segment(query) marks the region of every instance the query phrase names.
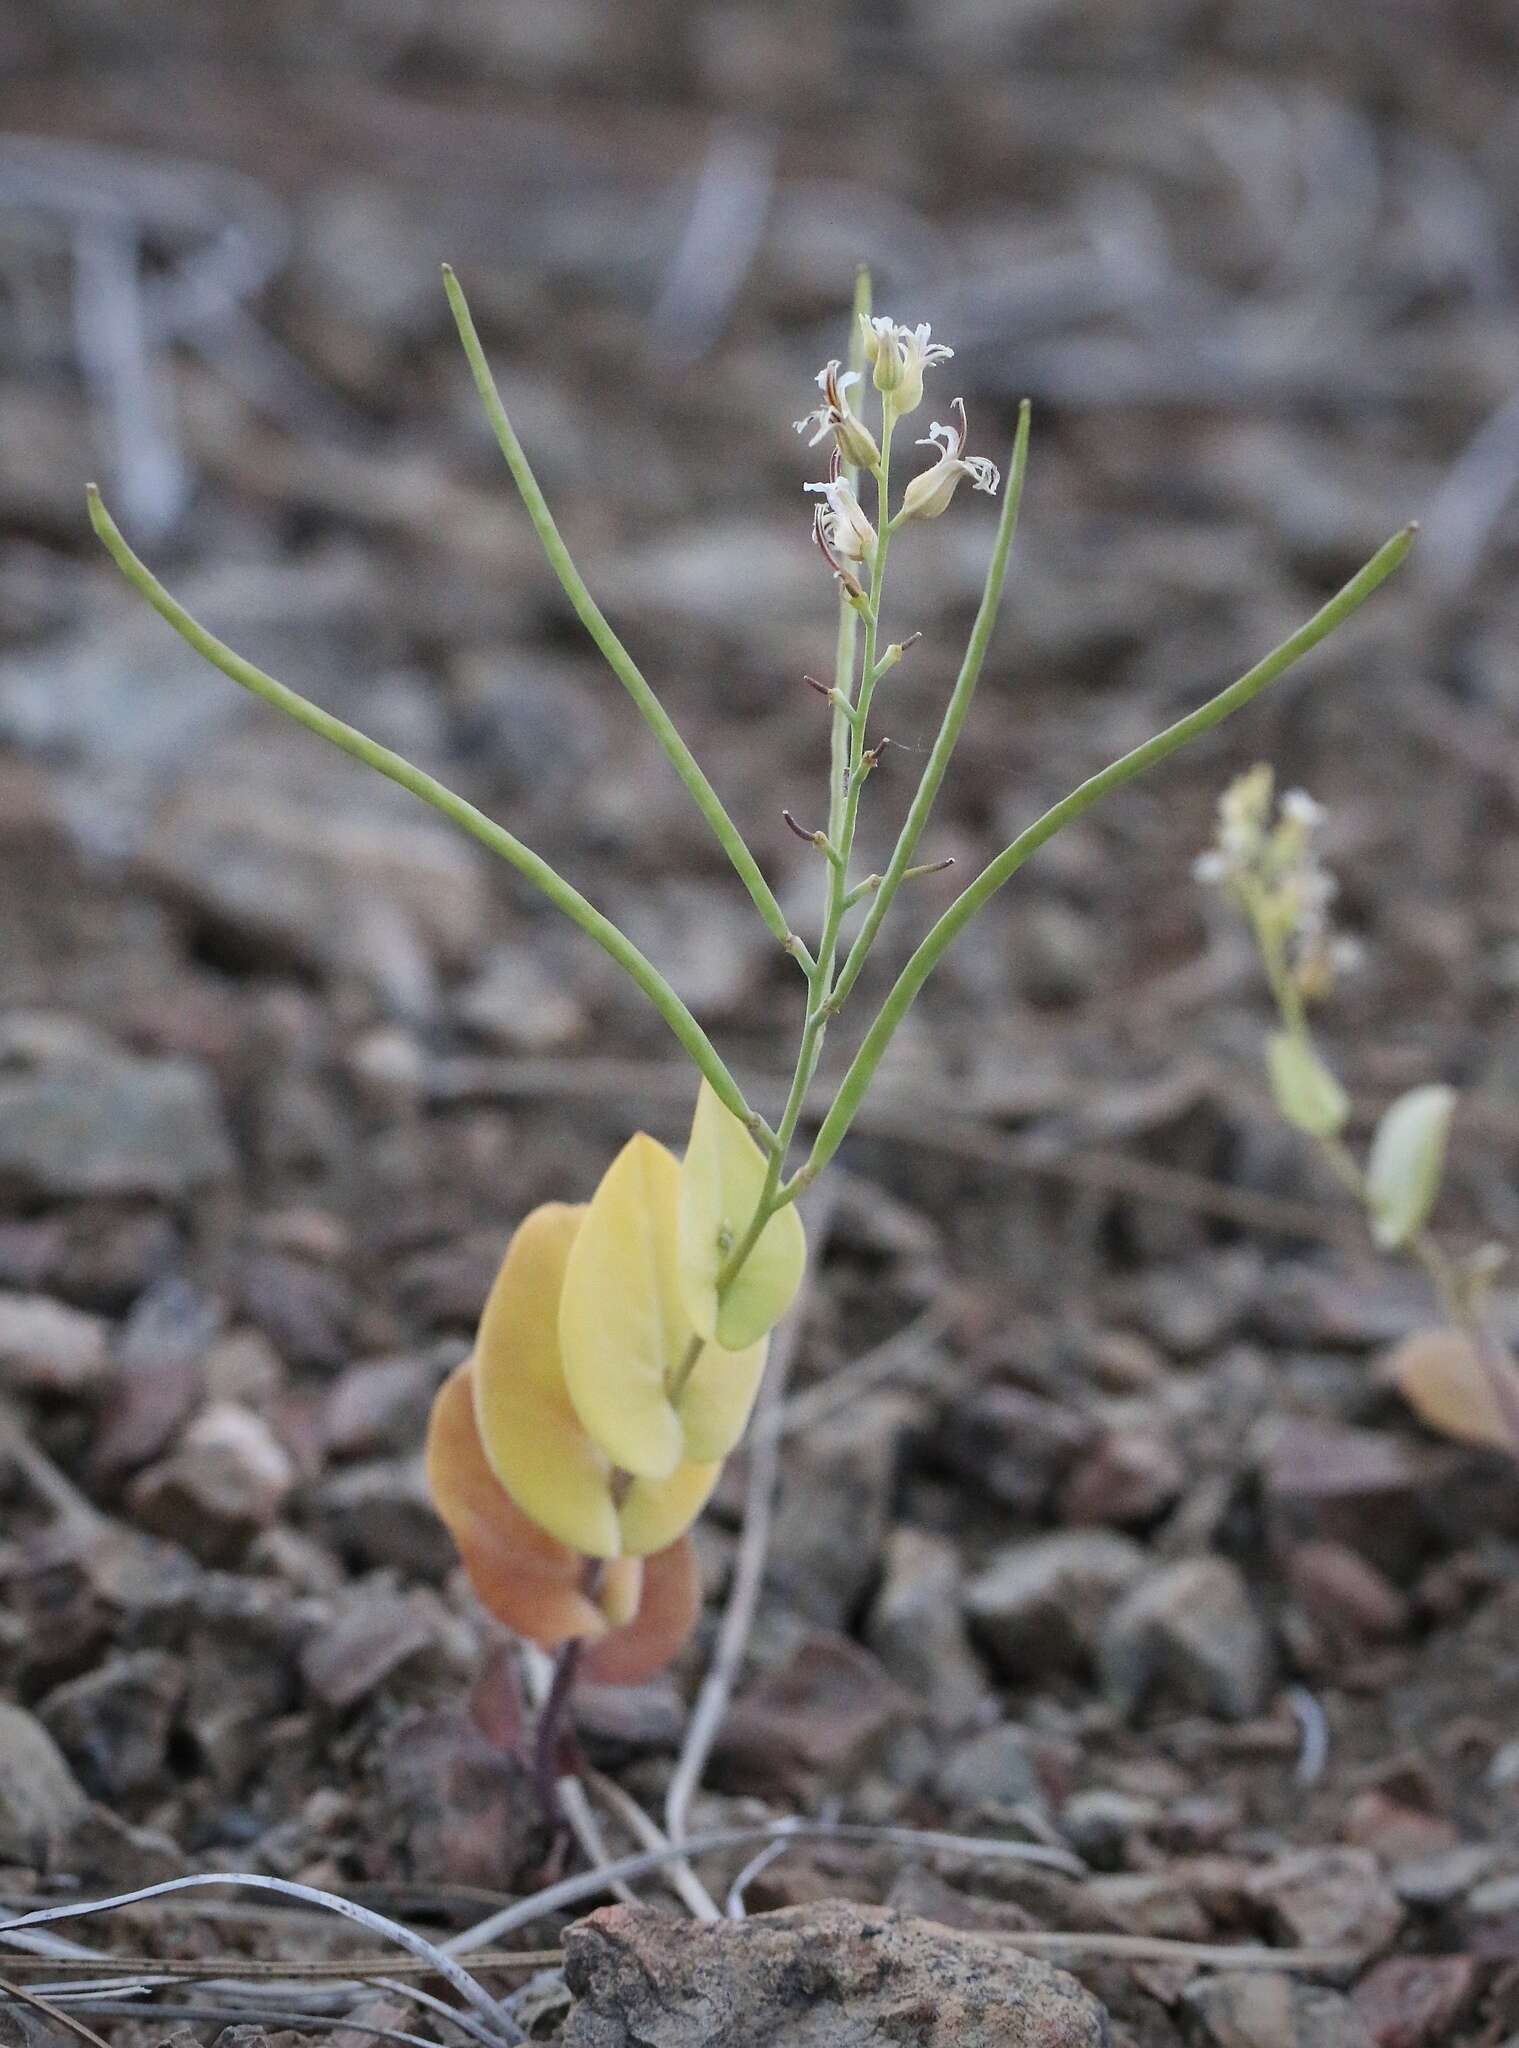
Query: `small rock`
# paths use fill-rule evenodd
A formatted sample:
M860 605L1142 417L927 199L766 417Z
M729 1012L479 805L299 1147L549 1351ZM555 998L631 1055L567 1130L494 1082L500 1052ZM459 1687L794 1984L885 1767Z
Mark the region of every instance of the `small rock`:
M1405 1918L1402 1906L1381 1874L1374 1856L1362 1849L1330 1847L1291 1852L1253 1873L1248 1884L1251 1900L1268 1911L1280 1938L1294 1945L1316 1948L1352 1947L1372 1955L1390 1945Z
M1133 1300L1134 1317L1165 1351L1186 1359L1219 1349L1235 1329L1245 1303L1244 1273L1233 1272L1215 1258L1203 1267L1157 1266L1147 1271L1135 1286Z
M341 1458L410 1451L423 1440L429 1407L438 1387L462 1355L462 1347L448 1345L426 1356L409 1356L357 1363L344 1370L328 1392L323 1414L323 1433L328 1452Z
M350 1334L360 1309L355 1290L345 1274L292 1252L272 1248L255 1251L245 1260L238 1278L239 1306L286 1361L321 1372L335 1371L353 1356Z
M892 1882L885 1904L903 1914L967 1932L1029 1932L1040 1924L1036 1916L1021 1906L958 1889L927 1865L909 1862L903 1865Z
M1440 1909L1460 1901L1492 1868L1499 1852L1492 1844L1470 1843L1429 1855L1422 1855L1397 1865L1389 1875L1395 1895L1406 1905L1421 1909Z
M1086 1891L1092 1907L1110 1925L1124 1933L1196 1942L1206 1940L1212 1924L1199 1899L1183 1880L1178 1869L1162 1871L1141 1871L1105 1875L1088 1880Z
M271 1726L295 1705L299 1697L296 1664L306 1629L286 1590L275 1582L209 1573L192 1589L176 1634L182 1642L188 1684L181 1718L201 1770L222 1792L236 1789L261 1757Z
M173 1201L230 1175L234 1160L215 1090L203 1066L179 1059L131 1059L111 1057L84 1064L60 1060L0 1079L0 1184L14 1187L26 1198L145 1195Z
M453 1004L462 1024L476 1037L496 1049L529 1054L556 1051L582 1037L588 1022L581 1003L551 975L536 953L525 945L496 952L477 979L460 991Z
M206 1387L206 1353L221 1321L218 1304L181 1276L162 1278L138 1296L118 1341L109 1395L91 1452L91 1468L96 1478L111 1478L130 1472L160 1456L200 1406Z
M372 1692L414 1658L437 1647L441 1617L436 1610L435 1596L360 1592L327 1625L313 1635L301 1655L300 1666L305 1684L325 1705L336 1710L348 1709Z
M1011 1810L1021 1808L1043 1809L1046 1792L1025 1730L1006 1721L985 1730L954 1746L933 1777L934 1793L961 1819L1006 1819Z
M96 1802L89 1805L71 1832L64 1852L69 1872L93 1887L112 1890L152 1885L184 1874L186 1862L184 1851L170 1836L154 1828L133 1826L110 1807Z
M88 1801L55 1742L42 1723L19 1707L0 1702L0 1861L47 1871L87 1810Z
M232 1403L214 1403L193 1420L170 1457L140 1474L131 1487L128 1500L140 1521L153 1532L179 1542L205 1562L215 1564L236 1561L254 1534L273 1525L297 1481L290 1457L261 1417Z
M679 1747L688 1717L685 1700L667 1673L634 1687L586 1684L578 1688L576 1698L576 1733L590 1758L603 1769L617 1768L635 1757L655 1753L673 1754Z
M402 1121L412 1116L420 1107L425 1091L426 1071L423 1053L413 1034L397 1025L378 1026L361 1034L349 1051L345 1065L367 1109L378 1119Z
M1075 1410L1015 1386L998 1384L987 1388L953 1414L946 1431L945 1458L980 1491L1020 1516L1032 1519L1044 1514L1061 1482L1094 1438L1091 1424Z
M734 1015L751 995L767 957L767 943L758 925L724 916L725 893L704 882L671 879L660 882L645 876L635 891L616 894L610 908L615 920L634 943L661 964L661 970L682 1000L701 1015L721 1018Z
M186 784L156 820L141 857L147 879L196 920L222 949L248 962L362 977L402 1016L426 1004L432 963L467 963L488 911L484 865L474 848L416 807L409 808L380 786L357 788L344 765L335 770L320 757L287 760L260 737L255 751L244 740L222 749L221 762Z
M890 1735L912 1718L913 1702L884 1672L874 1658L846 1638L817 1632L805 1638L781 1667L763 1675L734 1703L713 1756L735 1789L772 1787L805 1798L820 1785L835 1787L852 1779L874 1758Z
M1396 1799L1377 1787L1369 1787L1353 1797L1342 1822L1341 1834L1346 1843L1371 1850L1383 1867L1398 1865L1459 1847L1459 1833L1453 1823L1439 1815Z
M1408 1602L1396 1586L1367 1559L1340 1543L1312 1541L1298 1545L1287 1560L1287 1580L1307 1615L1325 1631L1332 1644L1348 1639L1360 1644L1397 1637L1406 1631L1410 1619Z
M59 1745L86 1790L96 1798L113 1801L152 1784L162 1769L175 1716L184 1693L184 1672L177 1659L159 1651L144 1650L111 1659L104 1666L54 1689L39 1706L39 1718Z
M362 1569L390 1568L441 1582L458 1561L455 1547L432 1505L420 1456L410 1458L369 1460L331 1473L319 1486L312 1506L318 1533L325 1544Z
M0 1378L11 1391L58 1396L89 1397L97 1395L111 1374L105 1321L40 1294L0 1294Z
M1263 1494L1270 1536L1284 1550L1308 1538L1331 1541L1355 1551L1379 1569L1402 1578L1415 1567L1428 1542L1418 1501L1430 1467L1423 1452L1391 1434L1294 1417L1271 1428L1261 1459Z
M923 1700L937 1721L948 1728L967 1723L986 1696L986 1684L968 1638L959 1603L960 1569L958 1553L950 1542L909 1526L894 1530L887 1544L884 1576L866 1624L865 1639L892 1678Z
M1059 1516L1065 1523L1122 1527L1145 1526L1163 1513L1180 1495L1186 1476L1179 1453L1170 1438L1157 1428L1140 1426L1106 1434L1077 1464L1060 1491Z
M1150 1393L1161 1384L1165 1373L1164 1361L1154 1345L1135 1332L1113 1328L1096 1332L1084 1346L1082 1362L1095 1380L1107 1391L1118 1395Z
M1121 1712L1131 1716L1157 1686L1172 1690L1189 1704L1233 1720L1244 1720L1265 1709L1275 1675L1270 1636L1236 1567L1220 1557L1200 1557L1166 1566L1142 1579L1111 1612L1102 1631L1098 1660L1104 1689Z
M1519 1873L1488 1877L1474 1886L1465 1900L1464 1913L1468 1919L1476 1921L1504 1921L1519 1915Z
M1375 1965L1354 1988L1350 2005L1374 2048L1442 2048L1473 2004L1478 1986L1478 1966L1473 1956L1412 1956L1389 1958Z
M565 1931L565 1978L576 2000L564 2031L562 2048L751 2048L760 2042L822 2048L1042 2048L1102 2048L1110 2036L1104 2010L1067 1974L1011 1952L992 1938L963 1934L881 1909L834 1901L700 1928L645 1907L605 1907Z
M1144 1551L1128 1538L1106 1532L1084 1531L1038 1538L1003 1548L966 1589L965 1610L972 1630L1007 1678L1024 1681L1050 1672L1080 1669L1094 1653L1109 1607L1140 1575L1146 1563Z
M297 1593L319 1596L337 1592L346 1581L341 1562L312 1537L283 1522L255 1537L242 1563L245 1571L278 1579Z
M375 1870L400 1871L415 1883L506 1887L523 1877L544 1851L537 1803L526 1766L510 1753L489 1742L461 1705L407 1714L387 1732L378 1755L381 1832L385 1839L373 1845Z
M798 1613L821 1626L842 1629L853 1622L857 1608L876 1575L887 1535L903 1440L917 1413L915 1403L900 1394L884 1393L853 1402L846 1411L798 1437L788 1448L766 1579Z
M1283 1973L1232 1971L1196 1982L1183 1991L1182 2004L1201 2030L1201 2039L1212 2048L1371 2048L1371 2041L1353 2014L1348 2000L1336 1992L1298 1982Z
M1162 1809L1155 1800L1100 1786L1079 1792L1066 1801L1060 1812L1060 1828L1082 1859L1099 1869L1114 1869L1127 1862L1130 1845L1156 1829L1162 1820Z

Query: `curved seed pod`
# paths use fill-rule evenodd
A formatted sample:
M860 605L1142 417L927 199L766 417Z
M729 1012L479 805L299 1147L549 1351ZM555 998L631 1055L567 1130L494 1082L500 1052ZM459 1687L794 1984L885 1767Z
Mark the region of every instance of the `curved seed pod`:
M755 1215L766 1182L767 1166L763 1153L742 1124L702 1082L680 1181L678 1220L679 1280L687 1316L700 1335L731 1352L742 1352L765 1336L789 1306L800 1285L806 1260L804 1231L794 1203L780 1210L767 1224L719 1303L718 1279L729 1253L740 1242Z
M555 1538L590 1557L615 1557L621 1548L608 1459L586 1435L566 1389L557 1336L566 1261L585 1214L584 1208L551 1202L532 1211L515 1231L483 1312L475 1349L472 1381L479 1436L490 1468L520 1509Z

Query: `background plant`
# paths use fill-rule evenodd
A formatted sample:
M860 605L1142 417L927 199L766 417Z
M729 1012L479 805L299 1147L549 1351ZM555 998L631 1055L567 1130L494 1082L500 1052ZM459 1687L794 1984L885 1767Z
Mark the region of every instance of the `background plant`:
M1304 790L1290 790L1277 803L1273 770L1260 763L1232 783L1220 799L1215 843L1195 864L1199 880L1223 890L1249 925L1278 1011L1279 1027L1265 1041L1266 1068L1275 1104L1285 1119L1313 1142L1328 1170L1359 1206L1378 1250L1410 1256L1426 1273L1449 1325L1410 1337L1394 1353L1390 1370L1411 1403L1432 1426L1465 1440L1495 1445L1519 1459L1519 1373L1494 1328L1489 1293L1508 1256L1502 1246L1486 1243L1454 1256L1428 1226L1444 1177L1457 1092L1442 1082L1418 1084L1393 1100L1377 1122L1364 1159L1357 1158L1345 1135L1352 1113L1351 1099L1315 1042L1309 1012L1359 950L1331 926L1336 883L1317 854L1317 835L1325 813Z
M684 1162L636 1133L582 1213L554 1205L526 1220L510 1248L471 1363L440 1399L431 1446L435 1490L482 1596L518 1630L558 1650L539 1763L552 1774L557 1726L585 1644L606 1649L605 1675L638 1675L676 1647L696 1608L685 1533L742 1426L764 1361L755 1355L800 1284L804 1253L795 1204L843 1143L892 1038L947 948L1037 849L1101 798L1244 706L1354 612L1407 555L1413 529L1400 531L1312 618L1229 686L1077 786L1017 835L944 909L884 995L799 1162L792 1156L828 1032L846 1007L903 885L948 865L916 858L983 670L998 617L1021 502L1029 440L1029 407L1021 407L984 588L957 676L885 869L857 876L854 850L862 800L887 743L872 726L878 695L917 637L887 638L888 563L896 537L1002 485L995 464L967 452L968 422L958 399L921 440L933 453L893 503L898 434L951 354L929 331L871 315L868 280L859 281L848 372L837 358L819 373L822 402L798 425L827 456L827 474L805 486L818 498L813 535L839 600L832 682L816 684L830 709L825 823L786 822L818 851L823 897L815 942L790 928L757 857L572 562L502 403L458 281L445 270L445 287L479 394L532 524L571 604L707 821L769 932L800 973L791 1085L769 1117L749 1102L711 1039L653 962L555 867L455 792L249 663L192 619L131 551L93 488L90 518L119 567L177 632L227 676L437 809L506 860L610 955L655 1005L693 1062L702 1083Z

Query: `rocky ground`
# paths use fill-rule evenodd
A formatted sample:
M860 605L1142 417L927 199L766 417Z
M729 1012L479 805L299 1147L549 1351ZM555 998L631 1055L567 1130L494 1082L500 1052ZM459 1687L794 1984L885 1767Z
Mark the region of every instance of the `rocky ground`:
M548 1853L513 1740L512 1666L455 1573L417 1458L432 1391L461 1356L511 1224L535 1201L583 1195L636 1126L678 1139L690 1078L652 1012L592 948L431 816L208 674L116 582L86 538L80 492L95 470L185 601L284 678L443 775L563 865L669 975L769 1106L800 1016L795 972L757 922L613 680L576 633L476 416L435 280L447 255L471 289L506 395L571 542L805 930L816 914L815 857L780 827L817 809L824 777L816 700L799 684L829 659L830 594L807 544L801 414L856 261L876 266L879 304L945 334L984 449L1004 445L1026 390L1038 409L1017 566L982 697L929 838L965 874L1046 803L1267 649L1410 514L1426 522L1417 560L1349 631L1243 718L1060 839L945 965L896 1048L814 1223L817 1272L796 1334L764 1591L734 1703L692 1813L700 1828L800 1814L975 1838L933 1849L907 1837L802 1841L744 1883L751 1921L700 1937L628 1905L566 1935L552 1974L520 2008L537 2037L616 2042L1101 2042L1134 2048L1495 2048L1519 2031L1519 1501L1512 1465L1423 1432L1378 1370L1389 1346L1430 1318L1418 1279L1379 1261L1274 1117L1258 1069L1267 1010L1249 951L1188 878L1221 783L1265 755L1328 805L1361 972L1327 1006L1324 1036L1366 1127L1398 1089L1435 1074L1464 1091L1443 1212L1453 1242L1514 1238L1518 609L1506 520L1519 382L1512 194L1519 45L1509 9L555 5L336 11L0 2L0 1898L18 1905L240 1868L331 1887L438 1934L544 1879ZM888 848L975 602L991 528L982 500L900 549L901 628L928 637L890 681L884 728L902 745L870 790L866 860ZM589 1760L656 1813L730 1587L746 1469L736 1460L700 1532L708 1618L666 1681L585 1698ZM372 1939L269 1905L195 1895L62 1931L126 1957L312 1966ZM85 404L77 335L128 335L136 299L110 267L136 233L174 347L88 351ZM230 250L258 286L243 310L198 325L163 281ZM211 2041L227 2015L164 1991L161 2017L93 2022L131 2045L180 2025ZM884 985L949 881L926 882L856 1003ZM53 2048L46 2014L0 2009L0 2037ZM432 2027L397 1991L365 2025ZM751 1849L701 1865L719 1900ZM976 1853L975 1843L1058 1851L1041 1865ZM572 1912L533 1924L555 1958ZM1280 1951L1247 1971L1220 1944Z

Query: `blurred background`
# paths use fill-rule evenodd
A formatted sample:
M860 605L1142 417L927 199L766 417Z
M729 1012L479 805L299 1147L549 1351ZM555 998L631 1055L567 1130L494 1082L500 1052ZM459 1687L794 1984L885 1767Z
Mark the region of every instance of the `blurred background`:
M794 432L824 358L843 352L855 264L872 266L877 307L953 345L920 420L964 392L976 451L1004 461L1019 397L1035 402L1033 451L1010 590L967 737L922 851L958 867L918 886L827 1049L833 1076L914 934L1031 815L1273 647L1409 517L1424 523L1415 559L1352 626L1249 711L1049 847L951 956L908 1024L849 1150L803 1358L804 1381L910 1325L907 1414L877 1420L884 1462L815 1488L878 1501L876 1524L793 1532L795 1584L858 1552L842 1587L798 1597L815 1621L853 1625L896 1521L996 1534L1107 1514L1108 1481L1061 1493L1115 1399L1150 1451L1119 1519L1261 1565L1258 1489L1285 1479L1250 1432L1275 1414L1421 1451L1365 1365L1426 1313L1416 1282L1377 1264L1266 1100L1258 1065L1267 1006L1249 950L1189 877L1227 777L1261 756L1330 807L1325 843L1365 965L1325 1006L1322 1031L1367 1120L1397 1088L1439 1075L1468 1090L1448 1214L1458 1238L1516 1230L1519 799L1519 15L1496 0L900 0L825 7L788 0L351 0L317 9L283 0L0 0L0 1287L79 1318L72 1365L20 1330L0 1357L51 1455L107 1507L217 1563L257 1558L289 1519L360 1570L413 1563L435 1539L397 1507L428 1390L466 1339L508 1227L534 1200L584 1194L628 1129L683 1130L691 1081L657 1019L593 948L442 822L205 671L119 581L88 536L81 491L97 475L126 533L206 624L285 680L442 775L544 852L645 947L772 1109L801 993L634 711L567 613L481 419L438 282L443 258L459 269L517 427L583 571L737 817L800 929L816 929L820 869L780 822L824 809L824 714L800 678L830 661L834 597L809 542L811 456ZM996 513L971 493L894 549L891 631L926 635L877 700L897 746L866 802L864 863L888 851L974 614ZM267 1491L188 1514L182 1434L211 1398L257 1419ZM1398 1599L1461 1545L1445 1468L1419 1479ZM331 1406L357 1361L401 1358L383 1409ZM48 1663L7 1652L27 1699L88 1664L96 1638ZM1512 1482L1461 1498L1504 1528ZM1292 1654L1328 1669L1306 1623Z

